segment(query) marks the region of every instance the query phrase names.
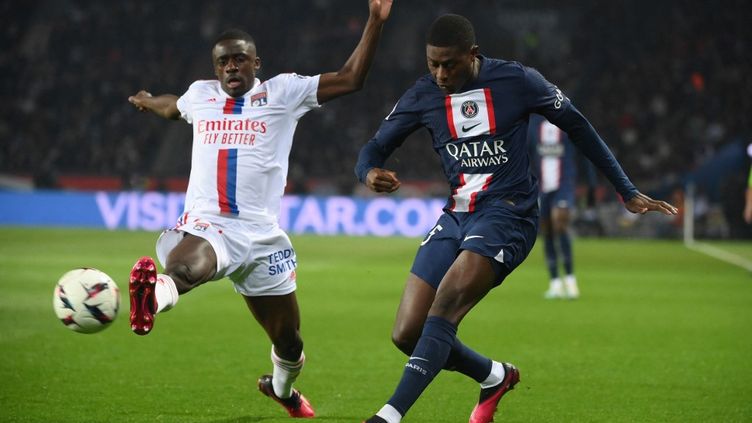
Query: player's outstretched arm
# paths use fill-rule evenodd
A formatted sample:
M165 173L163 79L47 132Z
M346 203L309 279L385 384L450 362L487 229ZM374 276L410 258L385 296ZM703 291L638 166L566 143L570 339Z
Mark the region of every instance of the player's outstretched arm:
M319 103L324 103L335 98L348 94L361 89L372 63L382 28L389 15L393 0L369 0L369 17L360 41L349 58L340 70L336 72L325 73L320 76L317 97Z
M625 208L633 213L645 214L649 211L656 211L666 215L675 215L678 213L678 209L665 201L655 200L641 193L639 193L625 203Z
M181 115L177 107L178 96L170 94L160 95L155 97L147 91L141 90L136 95L128 97L128 101L136 107L139 111L143 112L150 111L157 115L167 119L177 120Z
M400 183L395 172L380 168L371 168L367 174L365 185L373 191L376 192L385 192L390 193L395 191L400 187Z

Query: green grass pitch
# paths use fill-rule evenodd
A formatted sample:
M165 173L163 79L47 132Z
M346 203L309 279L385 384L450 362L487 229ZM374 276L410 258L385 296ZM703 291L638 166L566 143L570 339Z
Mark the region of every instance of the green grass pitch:
M683 248L679 242L579 239L575 243L576 268L582 292L581 300L548 302L541 298L548 282L539 242L529 258L503 285L490 293L463 322L458 334L466 344L498 360L514 362L521 370L522 381L500 404L497 422L752 422L752 277L748 272ZM290 422L281 408L255 390L255 379L270 369L269 342L227 280L209 284L183 296L175 309L158 317L153 334L137 337L128 329L127 274L139 255L153 255L156 233L1 228L0 239L0 422ZM310 398L322 422L360 422L385 403L397 383L406 359L392 346L389 337L398 301L418 240L293 236L299 260L298 278L307 364L296 386ZM123 301L119 318L110 329L95 335L78 334L64 328L51 311L54 282L67 270L82 266L97 267L111 275L120 286ZM466 422L477 397L477 384L456 373L442 372L406 417L405 422ZM734 244L735 253L752 257L752 244Z

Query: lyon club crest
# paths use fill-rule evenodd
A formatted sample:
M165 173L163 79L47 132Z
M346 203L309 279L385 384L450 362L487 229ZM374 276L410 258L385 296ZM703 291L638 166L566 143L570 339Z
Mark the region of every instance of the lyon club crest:
M251 107L259 107L267 105L267 93L265 92L260 92L262 93L258 93L251 96Z
M469 100L462 103L460 108L462 115L466 118L473 118L478 114L479 108L478 104L475 101Z

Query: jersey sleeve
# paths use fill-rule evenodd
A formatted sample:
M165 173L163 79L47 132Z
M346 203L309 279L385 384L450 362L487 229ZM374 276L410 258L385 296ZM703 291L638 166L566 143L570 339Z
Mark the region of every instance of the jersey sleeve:
M310 110L321 106L317 99L317 93L320 75L310 76L305 76L294 73L287 73L278 76L279 82L284 85L284 99L289 109L298 120L301 117Z
M567 97L553 84L549 82L537 71L531 68L525 68L525 83L527 104L531 113L538 113L542 115L565 132L574 145L606 176L625 202L627 201L639 193L639 192L627 176L611 151L586 118L578 111Z
M369 171L376 167L381 168L393 151L401 145L407 136L421 126L420 115L415 89L410 89L397 102L392 110L382 122L374 137L361 148L355 169L355 173L360 182L364 182Z
M548 81L536 70L525 66L524 71L524 80L526 101L531 113L536 113L545 116L550 122L554 116L567 110L572 105L570 101L557 86Z
M192 124L193 120L193 99L195 95L197 88L198 81L190 85L187 91L181 96L177 99L176 105L180 113L180 117L186 121L187 123Z

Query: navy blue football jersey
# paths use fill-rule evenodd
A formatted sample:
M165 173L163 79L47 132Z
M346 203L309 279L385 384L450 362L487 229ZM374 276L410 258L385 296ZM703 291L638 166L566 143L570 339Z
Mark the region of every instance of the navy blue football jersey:
M546 80L536 70L514 62L478 56L480 61L479 75L456 93L447 95L439 88L431 74L424 75L401 97L390 114L385 118L376 134L361 150L355 172L360 180L364 181L369 170L375 167L382 167L387 158L412 132L421 127L427 128L432 137L434 150L440 157L444 173L449 182L450 194L444 210L451 212L474 212L488 205L505 204L534 213L538 192L537 180L530 169L527 142L529 114L538 113L569 133L571 139L581 147L588 158L609 177L619 193L629 200L637 192L611 153L592 127L557 87Z
M541 115L534 114L530 116L528 138L534 153L534 173L538 176L541 193L547 193L562 189L569 189L574 190L577 174L575 146L569 141L567 134L557 127L549 122Z

